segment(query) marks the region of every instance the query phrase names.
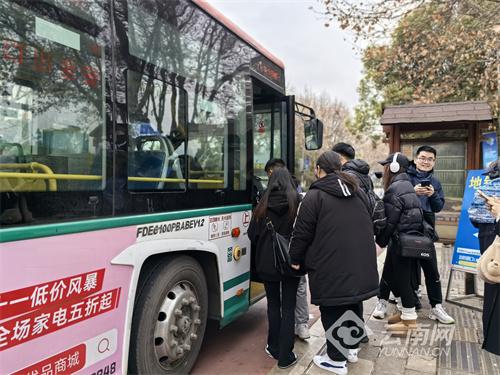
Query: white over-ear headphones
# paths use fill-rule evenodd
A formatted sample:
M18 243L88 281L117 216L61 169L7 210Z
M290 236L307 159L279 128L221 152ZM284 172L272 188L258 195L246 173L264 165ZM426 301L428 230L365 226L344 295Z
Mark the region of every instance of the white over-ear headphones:
M390 164L390 170L392 173L396 173L399 172L400 168L400 164L397 161L397 157L399 153L400 152L395 152L397 153L394 153L393 159L391 163Z

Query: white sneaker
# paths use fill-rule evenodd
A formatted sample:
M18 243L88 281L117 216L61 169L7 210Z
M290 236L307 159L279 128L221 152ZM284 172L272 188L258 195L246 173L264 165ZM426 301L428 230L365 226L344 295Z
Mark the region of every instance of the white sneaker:
M348 353L347 360L349 363L354 363L358 362L358 355L359 349L349 349Z
M422 298L422 294L421 287L419 287L415 292L415 293L418 298Z
M401 297L397 297L396 300L396 308L400 311L404 310L403 309L403 307Z
M373 317L379 319L384 319L387 312L387 301L382 299L379 299L377 304L373 313Z
M389 300L388 298L389 303L394 304L398 303L397 302L397 299L396 298L392 292L390 292Z
M319 355L314 356L313 361L317 366L327 371L340 375L348 375L348 370L346 366L346 361L333 361L329 358L327 354L321 356Z
M454 324L455 320L447 313L441 304L437 304L434 308L432 308L430 313L429 318L433 320L437 320L441 323L446 324Z
M302 340L306 340L310 338L310 334L309 329L307 324L300 324L295 327L295 335L299 337Z

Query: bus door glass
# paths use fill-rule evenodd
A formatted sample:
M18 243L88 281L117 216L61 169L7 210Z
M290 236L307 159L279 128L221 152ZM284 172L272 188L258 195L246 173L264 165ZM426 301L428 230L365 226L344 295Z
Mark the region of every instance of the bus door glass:
M277 98L275 101L261 102L256 100L254 103L253 124L253 173L254 203L256 203L256 197L260 196L267 186L268 178L265 168L267 161L273 158L278 158L283 159L287 164L288 154L287 138L289 133L289 127L286 97L282 100ZM254 262L252 259L252 270L251 275L252 281L250 291L250 302L254 303L265 296L264 286L256 276L254 267ZM255 252L252 248L252 257Z
M254 176L265 186L267 183L267 175L264 169L267 161L273 158L279 158L287 161L287 155L286 139L287 135L287 119L286 104L283 100L264 104L254 104L254 111L253 135L254 145Z

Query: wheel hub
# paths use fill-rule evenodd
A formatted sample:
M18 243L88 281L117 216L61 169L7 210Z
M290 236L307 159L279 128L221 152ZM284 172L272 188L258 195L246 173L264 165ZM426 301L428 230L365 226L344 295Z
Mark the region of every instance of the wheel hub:
M189 332L191 328L191 320L189 317L185 316L183 316L183 317L179 319L179 323L178 325L183 333L185 334Z
M175 367L175 364L191 350L192 342L197 339L197 332L201 322L199 318L200 306L193 287L190 283L183 281L178 283L168 291L164 300L159 309L155 326L154 339L155 353L160 365L168 369Z

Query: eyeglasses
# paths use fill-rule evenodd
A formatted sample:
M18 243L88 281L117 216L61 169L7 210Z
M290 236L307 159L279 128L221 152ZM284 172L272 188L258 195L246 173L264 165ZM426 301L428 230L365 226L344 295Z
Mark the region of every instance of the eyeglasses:
M418 157L417 159L422 162L426 162L431 163L435 162L435 159L433 158Z

